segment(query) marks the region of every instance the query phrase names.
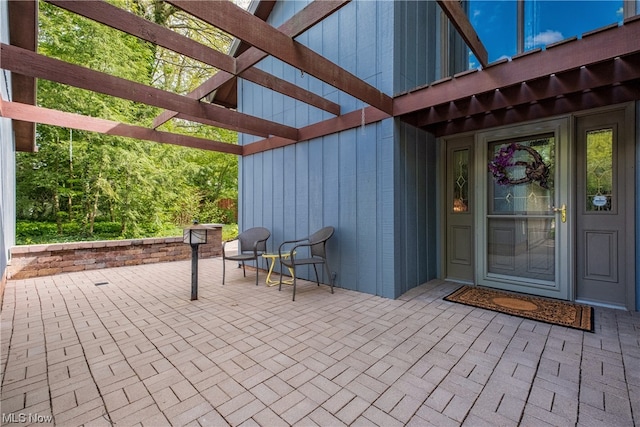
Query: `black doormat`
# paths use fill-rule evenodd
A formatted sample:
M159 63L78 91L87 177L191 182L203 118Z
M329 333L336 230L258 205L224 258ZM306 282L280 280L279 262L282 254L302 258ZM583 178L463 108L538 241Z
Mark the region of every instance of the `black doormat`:
M444 298L444 300L481 308L543 322L590 332L594 332L593 315L593 310L591 306L552 299L533 296L474 286L463 286Z

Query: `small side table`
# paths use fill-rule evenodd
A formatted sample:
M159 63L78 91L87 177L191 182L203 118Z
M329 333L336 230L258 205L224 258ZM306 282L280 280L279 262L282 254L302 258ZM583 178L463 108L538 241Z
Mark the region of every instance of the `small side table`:
M266 283L268 287L279 285L280 281L271 279L271 277L274 267L276 261L280 259L279 253L263 253L262 257L268 260L271 259L269 270L266 279ZM293 283L293 277L294 271L290 268L288 268L291 278L281 281L285 284L292 285ZM282 254L282 258L289 258L290 254L289 252Z

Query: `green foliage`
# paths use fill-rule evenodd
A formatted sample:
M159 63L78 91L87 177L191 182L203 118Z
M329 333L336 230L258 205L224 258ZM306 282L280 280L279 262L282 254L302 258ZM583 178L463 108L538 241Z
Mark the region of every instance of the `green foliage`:
M237 156L42 125L37 125L38 153L17 153L17 217L19 221L18 242L81 240L154 236L181 232L180 227L194 221L222 223L236 220L233 215L218 206L219 199L237 200ZM176 92L187 92L216 72L212 68L172 54L157 46L66 11L46 2L39 2L39 53L137 82ZM148 127L158 113L158 109L40 79L38 83L38 105ZM226 50L231 42L228 36L197 20L189 20L186 14L172 6L153 0L108 0L113 4L131 11L219 49ZM233 143L238 139L234 132L179 120L172 120L163 125L164 130Z
M222 233L222 241L226 241L234 238L237 237L238 233L238 225L236 224L227 224L223 226Z
M16 226L16 244L21 245L68 242L80 241L113 240L124 239L120 232L120 223L105 221L96 222L94 228L94 232L91 236L84 233L82 224L71 222L63 223L62 228L63 232L59 235L57 224L53 222L33 221L18 220ZM147 232L147 234L136 237L165 237L182 236L183 231L182 227L167 224L152 233ZM224 224L222 230L222 241L231 239L236 237L238 233L238 228L237 224Z

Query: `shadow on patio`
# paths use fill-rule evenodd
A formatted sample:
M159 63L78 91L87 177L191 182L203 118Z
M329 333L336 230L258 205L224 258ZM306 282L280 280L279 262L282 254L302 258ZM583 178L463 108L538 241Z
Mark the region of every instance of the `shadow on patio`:
M442 301L458 285L435 280L410 291L396 301L338 288L332 296L328 287L300 281L296 301L291 302L291 288L264 287L265 272L260 273L260 286L256 287L252 275L242 278L242 269L228 268L227 285L221 286L221 259L200 260L199 301L190 301L190 261L98 270L7 282L2 311L2 423L46 421L51 414L56 425L150 425L248 425L316 425L327 426L350 425L608 425L629 426L640 422L640 314L595 308L596 333L587 333Z

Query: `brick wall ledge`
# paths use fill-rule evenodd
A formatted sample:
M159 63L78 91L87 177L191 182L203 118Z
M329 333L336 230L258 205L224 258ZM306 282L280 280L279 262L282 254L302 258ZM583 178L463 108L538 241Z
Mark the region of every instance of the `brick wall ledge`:
M191 255L191 247L187 244L183 244L183 237L163 237L157 238L61 243L17 246L10 248L11 258L9 263L7 275L7 279L21 279L87 270L183 260L190 259ZM207 232L207 244L199 245L199 258L207 258L220 256L222 252L222 228L218 226L210 226Z
M166 237L162 238L127 239L121 240L94 241L80 242L57 243L49 244L29 245L15 246L11 248L11 253L12 257L18 255L30 253L39 253L51 251L73 250L112 247L116 247L140 245L149 245L169 243L183 243L183 237Z

